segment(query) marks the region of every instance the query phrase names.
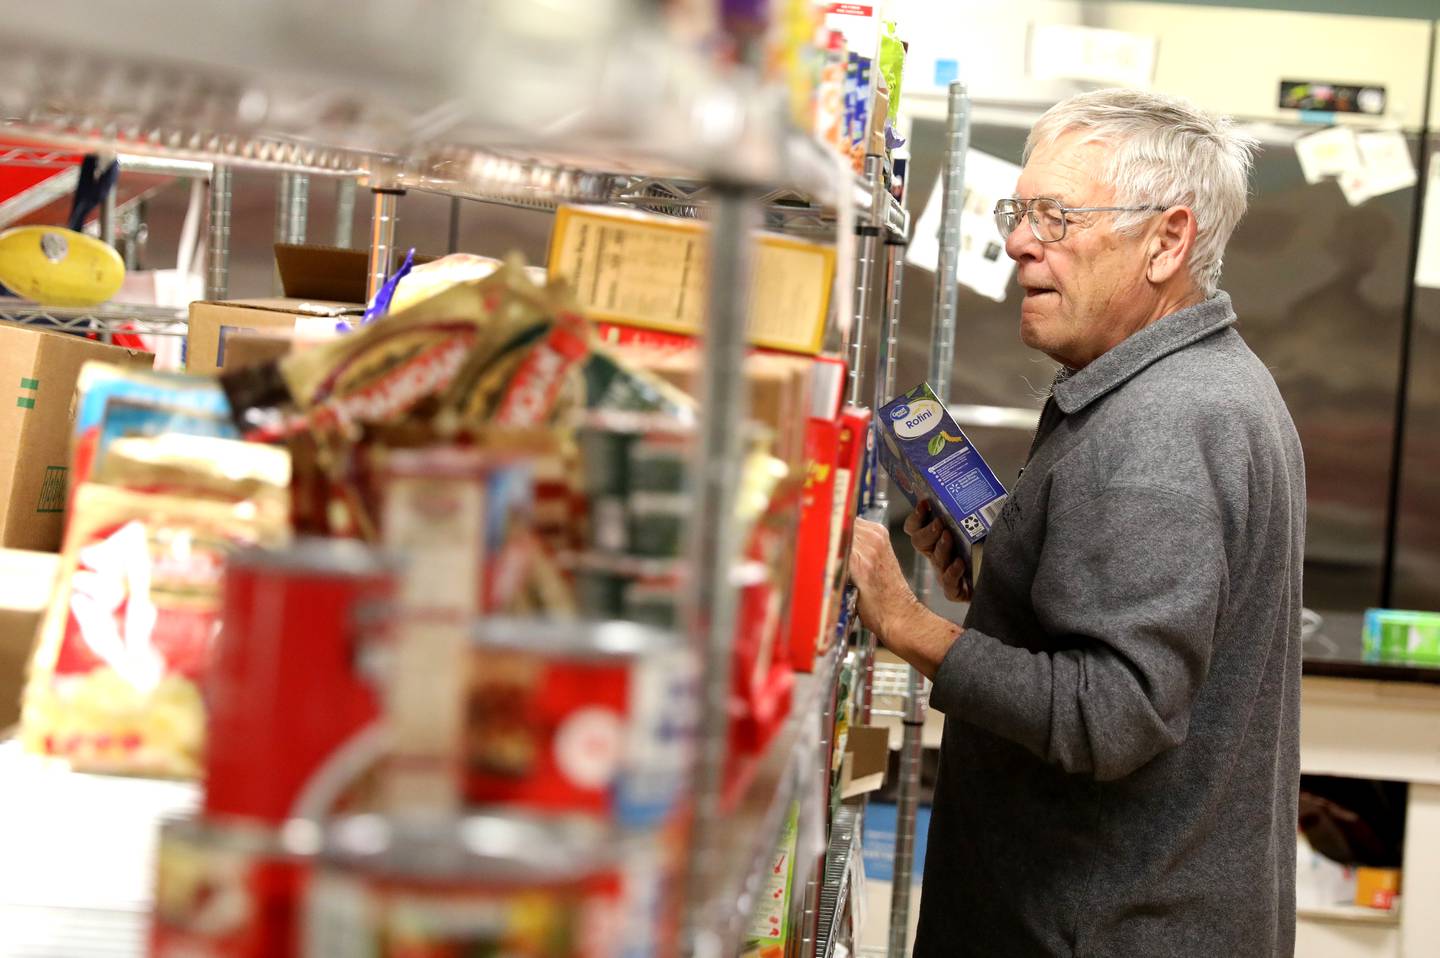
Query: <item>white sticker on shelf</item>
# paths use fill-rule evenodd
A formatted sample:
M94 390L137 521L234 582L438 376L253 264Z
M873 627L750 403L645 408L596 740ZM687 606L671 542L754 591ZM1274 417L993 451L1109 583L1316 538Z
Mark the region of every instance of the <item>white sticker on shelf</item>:
M1005 254L1004 245L994 223L993 210L998 200L1013 196L1021 166L971 148L966 155L963 207L960 228L960 243L956 281L997 302L1004 302L1014 269L1014 262ZM941 185L938 180L917 223L906 257L909 264L934 272L938 266L942 197Z
M1307 183L1316 184L1328 177L1340 177L1361 167L1362 162L1354 131L1350 128L1337 126L1304 136L1295 141L1294 148Z
M1148 90L1153 80L1157 57L1157 38L1115 30L1064 24L1032 24L1028 59L1030 76L1039 79L1081 80Z

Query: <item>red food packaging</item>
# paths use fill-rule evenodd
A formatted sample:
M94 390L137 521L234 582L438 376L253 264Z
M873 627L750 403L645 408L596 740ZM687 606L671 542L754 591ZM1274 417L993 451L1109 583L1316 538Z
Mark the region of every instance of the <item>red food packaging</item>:
M835 509L836 463L839 455L840 421L810 418L806 432L806 451L807 471L802 494L800 522L796 538L796 552L788 628L788 643L791 664L796 671L812 671L817 653L816 639L821 627L828 583L827 570L832 549L833 521Z

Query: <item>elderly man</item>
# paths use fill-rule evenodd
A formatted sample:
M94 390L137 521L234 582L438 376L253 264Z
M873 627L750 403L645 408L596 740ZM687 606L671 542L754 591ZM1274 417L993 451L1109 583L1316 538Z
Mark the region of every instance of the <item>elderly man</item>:
M1030 134L1015 197L997 205L996 220L1023 287L1020 339L1061 364L1026 463L989 538L963 629L927 610L908 590L883 526L861 523L851 564L863 621L895 652L934 681L930 704L947 715L925 867L917 956L1273 956L1293 953L1304 472L1298 436L1271 376L1238 334L1229 297L1217 288L1225 244L1244 211L1253 141L1181 100L1130 91L1100 91L1069 99L1047 112ZM905 529L957 600L966 566L949 533L923 509L910 516Z

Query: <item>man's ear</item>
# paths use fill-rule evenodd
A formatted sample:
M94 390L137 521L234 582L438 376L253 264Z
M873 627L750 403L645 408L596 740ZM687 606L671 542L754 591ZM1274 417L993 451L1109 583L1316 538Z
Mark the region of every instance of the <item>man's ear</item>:
M1195 244L1197 233L1197 222L1192 210L1185 206L1176 206L1167 209L1157 217L1148 248L1149 260L1146 266L1146 277L1153 284L1162 285L1186 268Z

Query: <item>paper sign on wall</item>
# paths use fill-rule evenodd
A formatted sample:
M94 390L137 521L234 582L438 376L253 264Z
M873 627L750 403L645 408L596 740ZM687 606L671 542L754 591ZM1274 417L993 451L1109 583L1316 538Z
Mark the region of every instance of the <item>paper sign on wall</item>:
M997 302L1004 302L1015 263L1005 254L1004 243L995 227L993 211L998 200L1012 196L1022 167L972 148L966 155L963 209L960 227L960 245L957 268L958 282ZM943 196L941 184L938 180L917 223L906 257L908 263L933 272L937 270Z
M1377 196L1414 186L1417 181L1417 173L1409 147L1403 135L1397 131L1358 133L1355 138L1361 162L1359 166L1341 175L1338 182L1349 204L1358 205Z
M1362 162L1354 131L1347 127L1334 127L1299 138L1295 142L1294 147L1307 183L1316 184L1328 177L1340 177L1362 166Z
M1031 24L1029 49L1029 75L1038 79L1064 79L1083 80L1147 90L1152 84L1157 56L1157 41L1155 37L1133 34L1121 31L1061 24Z

